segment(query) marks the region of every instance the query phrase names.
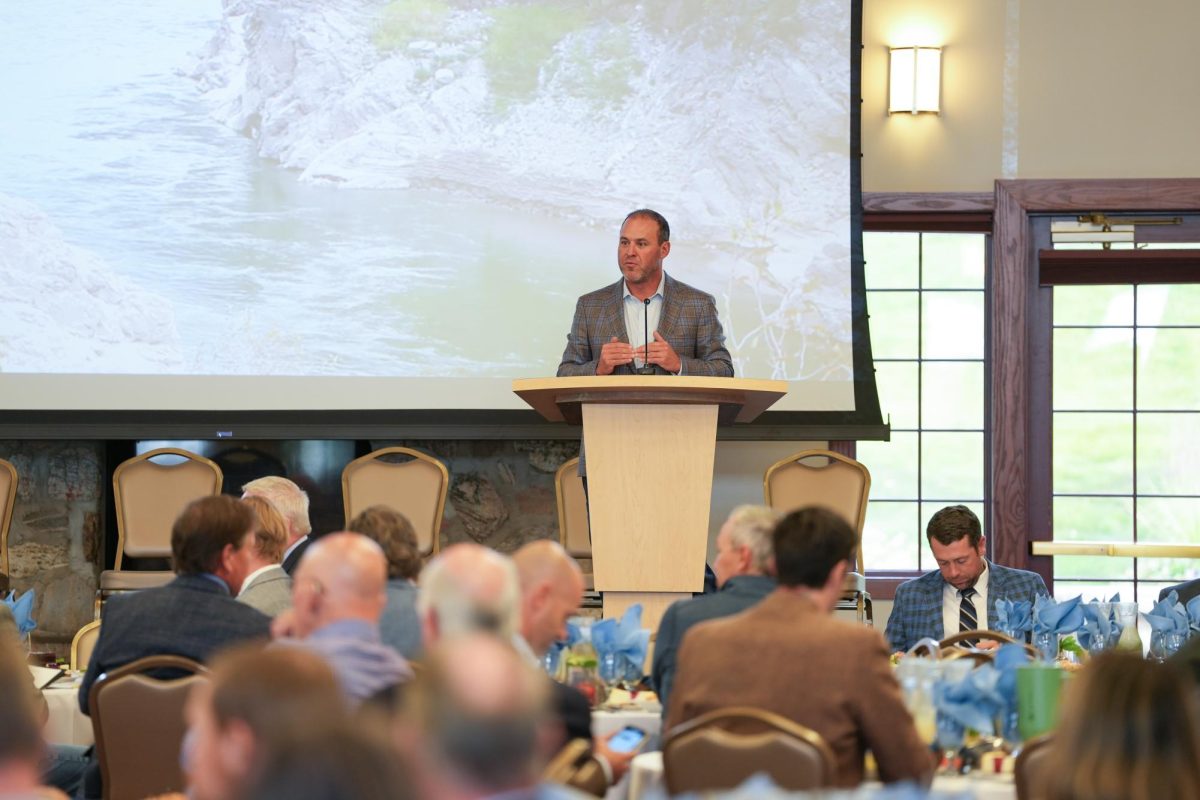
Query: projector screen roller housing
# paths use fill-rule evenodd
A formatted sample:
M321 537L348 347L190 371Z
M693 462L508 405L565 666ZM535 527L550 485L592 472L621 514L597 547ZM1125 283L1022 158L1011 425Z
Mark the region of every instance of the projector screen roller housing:
M857 48L860 5L848 2L459 2L435 0L285 2L193 0L152 3L117 0L101 4L11 4L0 10L3 119L0 123L0 409L55 412L307 411L393 409L510 410L524 408L509 389L512 378L554 375L578 295L617 281L616 246L620 221L634 207L655 207L673 226L667 273L714 295L738 376L789 380L793 389L778 409L879 423L862 302L857 154Z

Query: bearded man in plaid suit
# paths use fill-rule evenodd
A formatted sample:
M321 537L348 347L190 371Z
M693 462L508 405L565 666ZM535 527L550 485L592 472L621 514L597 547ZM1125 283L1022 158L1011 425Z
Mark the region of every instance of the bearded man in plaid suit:
M647 208L630 212L622 225L618 249L618 264L623 277L615 283L585 295L578 300L568 342L557 372L558 376L629 374L665 374L733 377L733 363L725 344L713 297L664 274L662 265L671 248L669 224L662 215ZM644 342L646 326L650 332L650 342Z
M899 585L892 611L887 623L886 636L893 651L905 652L924 637L941 640L961 631L986 629L996 620L995 607L998 600L1032 602L1038 594L1048 595L1044 581L1037 573L1004 567L990 562L984 557L985 541L978 518L966 506L958 505L941 509L929 520L926 535L939 569ZM981 647L996 646L989 642L978 642Z

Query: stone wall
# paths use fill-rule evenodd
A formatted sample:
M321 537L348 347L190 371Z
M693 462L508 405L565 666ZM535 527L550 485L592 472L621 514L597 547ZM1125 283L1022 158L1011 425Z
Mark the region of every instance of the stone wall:
M0 441L0 457L12 462L18 471L19 481L9 539L10 581L17 594L36 589L34 644L47 644L49 648L64 655L75 632L93 618L94 598L100 568L106 496L104 446L101 442Z

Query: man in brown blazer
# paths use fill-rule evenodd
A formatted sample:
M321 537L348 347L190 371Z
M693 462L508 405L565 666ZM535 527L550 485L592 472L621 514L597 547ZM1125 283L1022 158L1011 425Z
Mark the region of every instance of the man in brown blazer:
M751 706L778 713L819 733L832 748L837 762L836 785L850 788L862 782L864 752L873 751L882 781L927 781L933 768L929 748L920 741L889 663L889 651L882 636L874 630L831 617L857 537L843 518L824 508L807 508L789 514L777 525L773 540L779 587L757 605L737 615L696 625L684 637L666 720L666 730L709 711L734 706Z

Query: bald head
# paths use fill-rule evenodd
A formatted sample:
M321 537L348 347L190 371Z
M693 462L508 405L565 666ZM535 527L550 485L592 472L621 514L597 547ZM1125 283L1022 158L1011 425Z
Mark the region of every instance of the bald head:
M375 542L360 534L348 532L339 532L317 539L307 550L296 572L293 584L293 604L295 611L297 633L301 638L331 622L346 619L361 619L377 623L386 603L387 562L382 549Z
M539 656L545 653L553 643L566 638L566 624L569 617L577 613L585 589L581 571L574 559L558 543L548 540L540 540L524 545L514 556L521 588L521 633L532 650Z
M503 638L511 637L518 630L519 594L516 570L512 560L493 550L473 543L461 543L447 548L431 561L421 573L418 604L425 644L428 648L441 640L480 631L493 633Z
M421 746L432 750L426 763L435 764L457 782L464 782L479 793L493 793L532 785L537 779L536 759L539 728L545 719L546 687L545 677L529 666L509 643L487 634L468 634L443 642L428 653L425 672L406 695L404 722L413 727Z

